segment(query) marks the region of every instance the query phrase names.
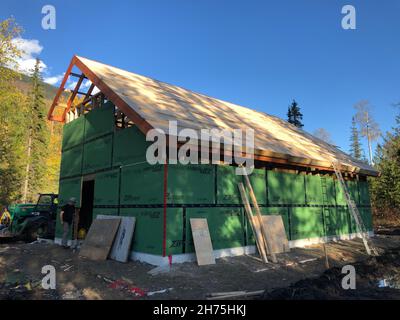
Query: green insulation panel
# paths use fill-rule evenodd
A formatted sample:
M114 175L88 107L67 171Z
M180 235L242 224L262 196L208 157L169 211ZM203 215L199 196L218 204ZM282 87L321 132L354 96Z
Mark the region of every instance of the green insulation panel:
M93 216L92 214L93 220L96 219L97 215L109 215L118 216L119 214L119 209L117 208L93 208Z
M263 205L267 204L267 199L266 178L266 170L264 169L254 169L249 178L251 184L258 203L259 205ZM242 177L244 185L245 185L247 191L249 190L246 186L244 177ZM251 198L248 194L249 201L251 202Z
M85 174L92 173L101 170L106 169L111 167L112 147L113 139L112 135L110 135L105 137L97 139L84 144L83 158L82 173Z
M291 240L304 239L310 238L321 237L324 235L324 229L322 217L322 208L316 207L290 207L290 216Z
M275 171L267 171L268 197L269 204L305 204L305 176L303 175L294 174Z
M307 204L324 204L323 192L322 188L321 177L318 175L306 175L305 177L306 189L306 196Z
M350 220L349 213L346 207L330 207L328 208L324 208L323 213L324 211L325 227L325 235L329 236L342 235L349 234L350 228Z
M80 145L67 150L65 150L62 152L60 172L60 176L61 178L74 176L79 175L81 175L82 169L82 154L83 149L82 145Z
M361 203L360 202L359 192L358 187L358 181L354 180L350 181L346 181L347 186L352 200L357 204Z
M77 202L75 207L80 207L81 195L81 190L82 180L80 176L79 178L67 179L60 181L59 190L59 207L56 219L56 237L62 237L62 226L60 222L60 215L59 217L60 208L68 202L71 197L75 198Z
M85 120L85 141L87 141L104 135L113 132L115 124L114 115L114 105L110 102L105 104L101 107L93 110L88 113L84 116Z
M188 165L176 164L168 164L168 187L167 200L169 204L215 204L215 192L214 188L215 172L213 165L187 164Z
M152 143L146 141L144 134L135 126L133 126L128 128L119 130L115 132L114 139L113 166L120 166L135 163L146 161L146 153L147 147Z
M359 181L359 186L360 204L363 205L370 206L370 200L369 185L367 181Z
M345 194L342 187L341 186L341 185L336 179L335 184L336 198L336 202L338 206L343 206L347 205L347 203L346 199Z
M203 218L207 219L212 245L214 250L244 246L244 222L242 210L241 208L216 207L214 208L186 208L186 247L185 252L187 253L194 252L194 247L190 223L190 218Z
M121 168L121 184L120 201L121 205L150 204L148 205L163 204L164 186L164 165L151 165L147 163L143 163L135 165L127 166Z
M217 181L216 185L217 191L217 204L242 204L240 193L238 187L238 183L242 181L242 176L234 174L236 167L230 166L220 165L216 165L216 172L217 178L216 176Z
M84 132L85 118L82 116L64 125L63 127L62 150L68 149L83 143L84 139Z
M359 196L358 187L358 182L355 180L349 180L345 182L351 198L358 205L360 200ZM337 205L347 205L347 204L344 191L339 182L336 182L336 193Z
M119 169L114 170L103 172L96 174L95 180L94 191L94 205L119 205Z
M262 215L281 215L284 224L285 230L288 240L290 240L289 218L289 208L287 207L261 207L260 210ZM246 245L255 245L255 239L250 223L246 216L245 220L246 228ZM255 214L254 211L253 214Z
M326 194L325 205L330 205L335 206L336 204L336 195L335 180L330 176L324 176L326 177L321 177L321 179L325 179L326 189Z
M369 231L373 231L372 211L370 207L358 207L359 212L363 221L364 225L368 232ZM356 233L360 232L358 229L354 219L352 215L350 213L350 219L351 233Z
M136 218L134 237L132 248L133 251L158 255L162 255L163 251L164 219L164 215L163 208L120 208L120 216L131 216ZM183 208L168 208L166 212L167 221L166 238L166 255L179 254L183 252Z

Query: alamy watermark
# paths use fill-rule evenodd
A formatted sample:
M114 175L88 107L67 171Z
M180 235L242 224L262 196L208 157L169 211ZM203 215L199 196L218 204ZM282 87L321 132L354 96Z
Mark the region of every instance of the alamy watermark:
M147 148L146 155L146 159L149 164L163 164L167 163L167 157L169 164L208 164L219 164L221 161L221 150L223 157L223 163L230 164L235 164L239 166L235 171L237 175L247 175L251 174L254 168L254 130L250 128L242 129L201 129L199 134L198 130L187 128L178 131L177 121L169 121L168 128L168 134L163 130L159 128L148 130L146 137L146 141L154 142Z
M52 290L56 289L56 270L54 266L52 265L46 265L42 267L41 273L44 275L45 275L42 279L41 284L43 289L47 290L52 289Z
M347 30L351 29L352 30L356 29L356 10L354 6L350 5L344 5L342 8L341 13L346 15L342 18L341 23L341 25L343 29Z
M346 265L342 267L341 273L346 275L342 278L341 285L344 290L348 290L350 289L355 290L356 288L356 271L354 266L350 265Z
M52 5L45 5L44 7L43 5L41 12L44 16L42 18L41 25L44 30L55 30L56 28L56 10L54 6Z

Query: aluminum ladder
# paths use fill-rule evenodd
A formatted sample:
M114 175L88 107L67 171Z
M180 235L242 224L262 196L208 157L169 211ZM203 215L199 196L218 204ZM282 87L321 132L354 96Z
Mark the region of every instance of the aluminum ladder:
M377 250L371 243L366 235L367 231L355 202L351 198L347 186L344 180L341 172L338 167L340 167L332 160L332 166L334 170L336 176L344 192L347 203L351 213L357 226L360 231L362 240L367 251L368 255L379 255Z

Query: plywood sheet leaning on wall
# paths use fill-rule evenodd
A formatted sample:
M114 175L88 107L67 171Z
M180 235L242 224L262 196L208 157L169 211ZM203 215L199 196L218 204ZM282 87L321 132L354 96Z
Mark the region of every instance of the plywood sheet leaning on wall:
M111 248L120 223L120 218L116 219L112 219L106 220L95 219L92 224L89 230L86 238L80 250L79 255L88 258L92 260L106 260Z
M268 243L273 253L279 253L286 252L290 251L289 244L286 233L283 221L282 216L278 215L262 215L262 227L265 229Z
M116 234L113 245L110 252L109 257L114 260L121 262L127 262L128 260L131 245L135 226L135 217L122 217L106 215L98 215L96 219L121 219L117 234Z
M190 221L196 254L198 265L204 265L215 264L215 259L212 246L207 220L205 219L195 219L191 218Z

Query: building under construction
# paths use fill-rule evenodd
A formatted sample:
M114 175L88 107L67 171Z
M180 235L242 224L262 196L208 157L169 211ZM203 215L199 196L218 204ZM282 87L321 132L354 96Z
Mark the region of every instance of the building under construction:
M146 149L152 143L146 141L146 133L153 128L159 128L168 133L168 121L177 121L178 129L225 129L254 128L255 148L254 153L255 169L249 177L263 215L282 215L290 246L299 246L334 239L347 239L358 235L359 231L348 208L344 193L335 176L331 161L338 162L352 198L358 207L367 230L372 231L372 221L367 176L375 176L379 173L368 165L357 161L335 147L276 117L223 101L81 57L74 56L48 115L50 120L64 122L59 192L59 201L62 206L71 197L76 197L80 211L79 227L87 230L97 214L137 217L131 257L158 265L168 261L183 261L193 256L194 249L189 218L207 218L215 257L255 252L255 241L245 213L238 186L243 177L235 174L235 166L225 164L221 158L221 164L149 164L146 160ZM61 104L59 100L69 77L77 77L77 84L66 104ZM61 238L62 228L57 220L56 239ZM90 81L90 86L81 85Z

